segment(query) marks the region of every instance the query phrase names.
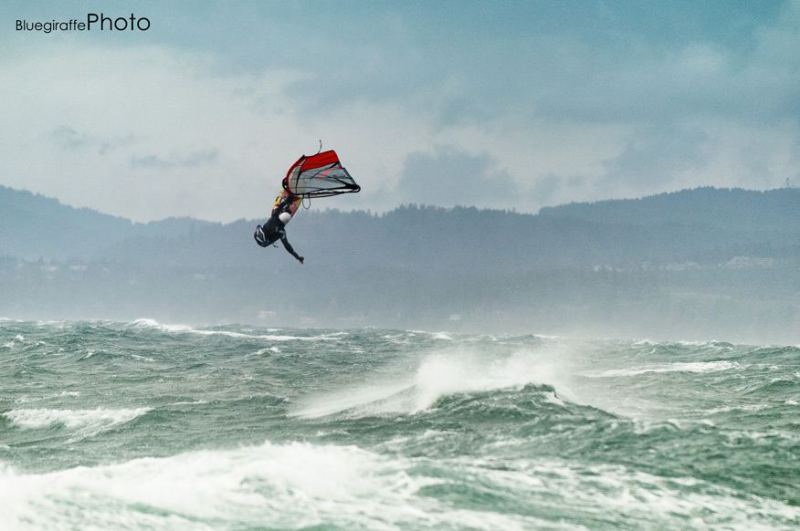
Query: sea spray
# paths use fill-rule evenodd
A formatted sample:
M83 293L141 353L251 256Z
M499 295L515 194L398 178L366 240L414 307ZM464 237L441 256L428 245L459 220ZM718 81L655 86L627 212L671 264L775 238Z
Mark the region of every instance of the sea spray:
M800 526L800 435L796 422L800 392L797 364L800 349L793 346L748 346L721 342L669 343L526 336L494 336L394 330L307 330L229 326L199 327L144 320L133 322L5 322L0 323L0 361L0 528L115 528L190 529L317 526L337 528L470 528L489 529L634 527L653 528L711 527L788 528Z

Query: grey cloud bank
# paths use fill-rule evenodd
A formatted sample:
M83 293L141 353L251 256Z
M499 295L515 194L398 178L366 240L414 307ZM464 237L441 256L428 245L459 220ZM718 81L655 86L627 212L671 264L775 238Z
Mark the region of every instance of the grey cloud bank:
M145 221L179 214L222 221L262 215L287 165L302 152L313 151L319 138L338 151L365 189L360 198L335 203L338 208L390 209L403 202L504 207L530 212L561 202L642 195L702 185L770 188L800 177L800 83L795 73L800 62L800 8L796 2L752 3L577 2L437 3L171 3L143 2L140 9L153 21L153 28L137 36L60 35L44 40L8 32L1 33L0 110L14 126L0 131L0 152L5 164L0 183L53 195L71 204L97 208ZM14 2L0 6L0 14L15 17L69 16L69 5Z

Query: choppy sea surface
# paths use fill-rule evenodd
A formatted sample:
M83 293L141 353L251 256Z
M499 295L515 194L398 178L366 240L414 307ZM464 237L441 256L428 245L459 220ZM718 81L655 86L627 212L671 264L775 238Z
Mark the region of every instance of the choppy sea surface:
M23 322L4 320L0 322L0 529L473 529L692 528L787 529L800 527L800 349L796 346L748 346L716 341L698 343L571 339L558 337L463 335L417 331L272 329L235 326L196 328L140 320L133 322Z

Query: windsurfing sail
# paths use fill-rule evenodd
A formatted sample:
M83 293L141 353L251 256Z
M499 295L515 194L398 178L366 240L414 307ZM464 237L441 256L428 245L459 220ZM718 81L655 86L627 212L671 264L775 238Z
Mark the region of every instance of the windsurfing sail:
M301 156L289 169L282 183L284 189L295 195L311 198L332 196L347 193L360 192L360 187L342 165L335 151L330 150L310 156Z

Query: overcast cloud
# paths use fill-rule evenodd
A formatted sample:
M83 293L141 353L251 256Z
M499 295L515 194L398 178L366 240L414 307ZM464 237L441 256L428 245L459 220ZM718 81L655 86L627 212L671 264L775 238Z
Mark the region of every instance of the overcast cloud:
M324 207L387 209L402 203L450 205L464 204L531 211L560 202L634 196L703 185L767 188L781 186L787 177L800 182L800 2L434 2L191 3L121 2L102 6L110 14L148 16L152 29L140 34L33 34L14 31L13 21L80 18L95 7L82 3L6 2L0 6L0 114L0 184L54 196L65 202L142 220L185 215L223 221L263 216L288 165L301 153L316 152L318 138L336 150L364 190L359 196L326 199Z

